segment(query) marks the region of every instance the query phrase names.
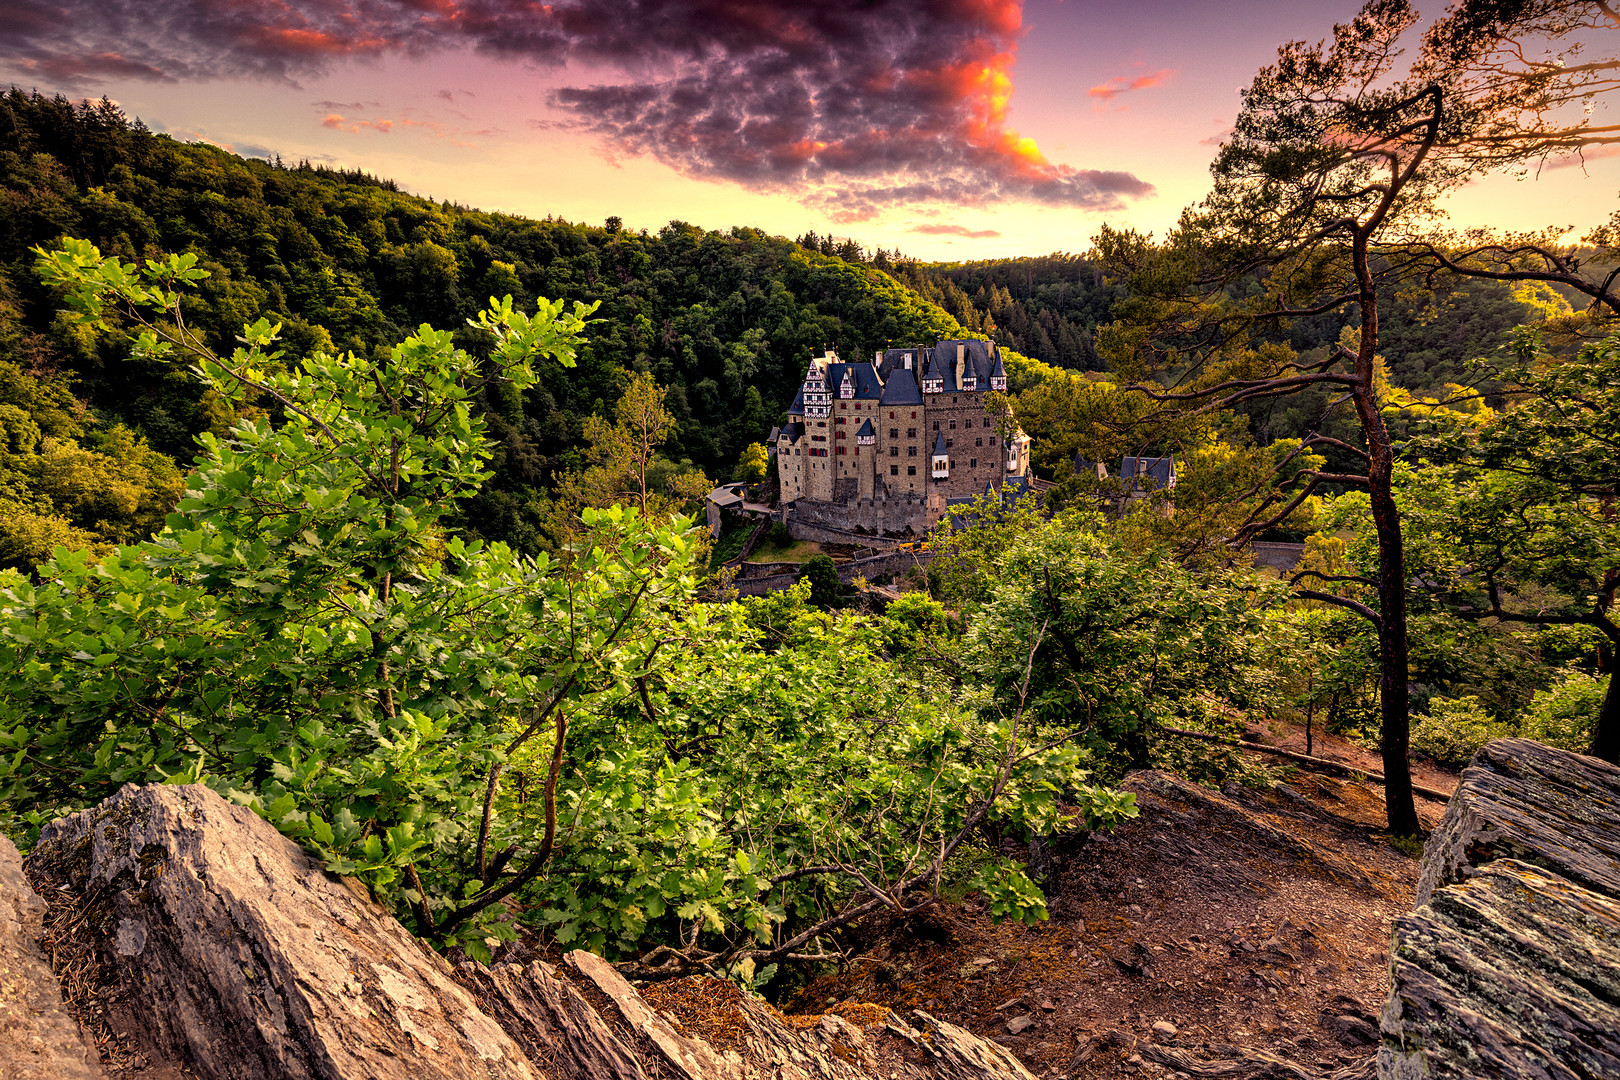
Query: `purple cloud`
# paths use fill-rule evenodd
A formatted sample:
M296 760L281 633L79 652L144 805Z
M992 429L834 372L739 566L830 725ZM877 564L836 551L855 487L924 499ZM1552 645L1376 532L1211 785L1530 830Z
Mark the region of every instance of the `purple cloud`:
M569 127L599 136L610 152L647 154L690 176L733 181L754 189L793 191L849 221L898 204L929 200L980 205L1013 200L1104 211L1153 193L1153 186L1128 173L1087 170L1053 162L1007 127L1007 106L1022 14L1020 0L839 0L792 6L769 0L559 0L542 6L526 0L253 0L223 6L210 0L13 0L0 15L0 61L59 85L82 89L111 76L174 80L245 76L290 81L355 58L463 47L505 59L552 67L576 63L623 72L623 80L558 89L551 101Z

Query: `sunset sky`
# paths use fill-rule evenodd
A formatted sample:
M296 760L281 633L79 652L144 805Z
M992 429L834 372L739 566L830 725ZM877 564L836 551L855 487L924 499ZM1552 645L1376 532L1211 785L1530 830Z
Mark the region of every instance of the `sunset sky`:
M1135 0L885 0L789 5L747 0L179 0L8 0L0 9L0 82L78 97L108 95L156 130L254 155L355 167L396 179L407 190L476 207L596 223L617 214L632 228L657 228L674 217L714 229L747 224L792 237L813 228L926 258L960 259L1084 250L1102 222L1160 232L1207 189L1207 165L1240 106L1238 92L1286 39L1318 40L1355 12L1355 0ZM1620 156L1465 188L1451 203L1454 224L1518 228L1594 225L1608 218L1620 189Z

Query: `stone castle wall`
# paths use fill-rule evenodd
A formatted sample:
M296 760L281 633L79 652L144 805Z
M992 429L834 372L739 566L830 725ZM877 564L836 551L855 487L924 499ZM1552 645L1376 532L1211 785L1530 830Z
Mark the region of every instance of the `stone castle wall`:
M789 533L797 539L844 543L863 536L882 535L923 535L934 521L925 498L903 496L854 500L843 504L810 499L798 499L787 518Z

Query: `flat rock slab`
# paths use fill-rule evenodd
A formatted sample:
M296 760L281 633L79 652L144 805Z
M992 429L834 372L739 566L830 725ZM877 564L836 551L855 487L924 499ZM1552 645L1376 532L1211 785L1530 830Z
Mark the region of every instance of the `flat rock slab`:
M1388 1080L1426 1077L1620 1078L1620 903L1525 863L1501 859L1475 872L1466 883L1436 890L1429 904L1397 920L1392 966L1394 988L1381 1018L1380 1076Z
M47 906L26 881L19 852L9 839L0 834L0 1078L7 1080L105 1080L97 1056L86 1046L77 1020L66 1010L49 961L38 945Z
M1620 769L1596 759L1553 749L1527 740L1495 740L1480 751L1465 772L1441 824L1426 845L1415 910L1396 921L1391 961L1392 990L1382 1014L1378 1070L1381 1080L1558 1080L1620 1076Z
M1601 894L1620 897L1620 767L1523 739L1494 740L1479 751L1463 774L1442 822L1427 842L1414 905L1425 904L1437 887L1463 881L1478 868L1500 859L1513 859L1541 867Z
M535 1080L538 1075L515 1042L455 983L445 962L424 949L357 884L333 877L260 817L201 786L127 786L95 808L47 825L29 862L33 878L67 885L79 897L81 930L91 944L113 1028L136 1043L152 1067L219 1080Z

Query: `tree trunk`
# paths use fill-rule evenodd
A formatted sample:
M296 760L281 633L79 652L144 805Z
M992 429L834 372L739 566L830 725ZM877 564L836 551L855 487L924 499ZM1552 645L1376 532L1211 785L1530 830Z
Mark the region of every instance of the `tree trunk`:
M1620 764L1620 673L1616 670L1620 665L1616 663L1617 651L1612 647L1602 650L1609 662L1604 665L1608 670L1608 686L1594 731L1590 754L1607 762Z
M1369 454L1368 487L1379 552L1378 581L1379 609L1381 743L1388 829L1396 835L1411 836L1421 832L1413 795L1408 758L1409 733L1408 644L1404 558L1399 512L1392 494L1393 446L1381 413L1375 381L1375 360L1378 338L1377 297L1369 267L1365 233L1357 235L1354 250L1354 263L1360 291L1361 335L1355 366L1357 382L1352 393Z

